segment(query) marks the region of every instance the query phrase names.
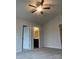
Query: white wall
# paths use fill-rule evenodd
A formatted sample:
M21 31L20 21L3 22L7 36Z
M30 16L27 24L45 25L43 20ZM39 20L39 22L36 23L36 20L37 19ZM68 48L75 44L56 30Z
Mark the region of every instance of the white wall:
M35 24L22 19L18 19L17 17L16 22L16 52L18 52L22 51L22 26L25 25L30 26L34 26Z
M40 32L41 36L41 42L40 40L41 44L40 42L41 47L45 47L56 48L61 48L60 34L58 25L62 23L62 16L60 15L56 17L49 22L43 26L41 28L41 34ZM22 26L24 25L31 26L35 26L33 25L37 26L39 26L35 24L22 19L18 19L17 17L16 22L16 52L18 52L22 51Z
M59 24L62 24L62 15L61 14L59 15L50 21L41 28L43 28L42 32L43 30L42 36L43 34L43 38L41 38L45 40L41 40L45 43L43 44L44 46L43 47L58 48L61 48L60 33L59 30Z

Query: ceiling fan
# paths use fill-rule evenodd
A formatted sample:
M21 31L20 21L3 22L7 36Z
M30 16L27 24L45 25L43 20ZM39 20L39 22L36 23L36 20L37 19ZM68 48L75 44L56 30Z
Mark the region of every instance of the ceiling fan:
M44 4L45 1L43 0L39 1L41 2L37 1L35 5L29 4L28 6L35 8L30 12L33 13L37 11L38 11L42 14L43 14L43 10L46 9L47 10L51 9L50 5L52 4ZM51 5L54 6L56 5ZM44 6L45 6L45 7L44 8Z

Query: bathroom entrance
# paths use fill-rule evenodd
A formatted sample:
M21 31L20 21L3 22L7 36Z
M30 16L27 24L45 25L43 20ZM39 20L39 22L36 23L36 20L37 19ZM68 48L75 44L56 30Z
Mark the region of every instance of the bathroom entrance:
M33 27L33 47L35 48L39 48L40 46L40 31L39 27Z

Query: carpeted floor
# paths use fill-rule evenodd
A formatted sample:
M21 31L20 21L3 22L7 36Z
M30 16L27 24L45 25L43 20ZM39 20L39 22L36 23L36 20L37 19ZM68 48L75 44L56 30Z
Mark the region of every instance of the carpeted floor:
M30 50L19 53L16 54L16 59L62 59L62 50L60 49L47 48L38 48L40 49L35 49L31 51Z

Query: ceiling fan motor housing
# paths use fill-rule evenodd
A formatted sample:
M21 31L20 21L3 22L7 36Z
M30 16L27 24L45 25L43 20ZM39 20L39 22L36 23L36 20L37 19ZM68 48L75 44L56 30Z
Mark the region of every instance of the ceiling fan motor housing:
M41 5L41 2L36 2L36 5L37 7Z

